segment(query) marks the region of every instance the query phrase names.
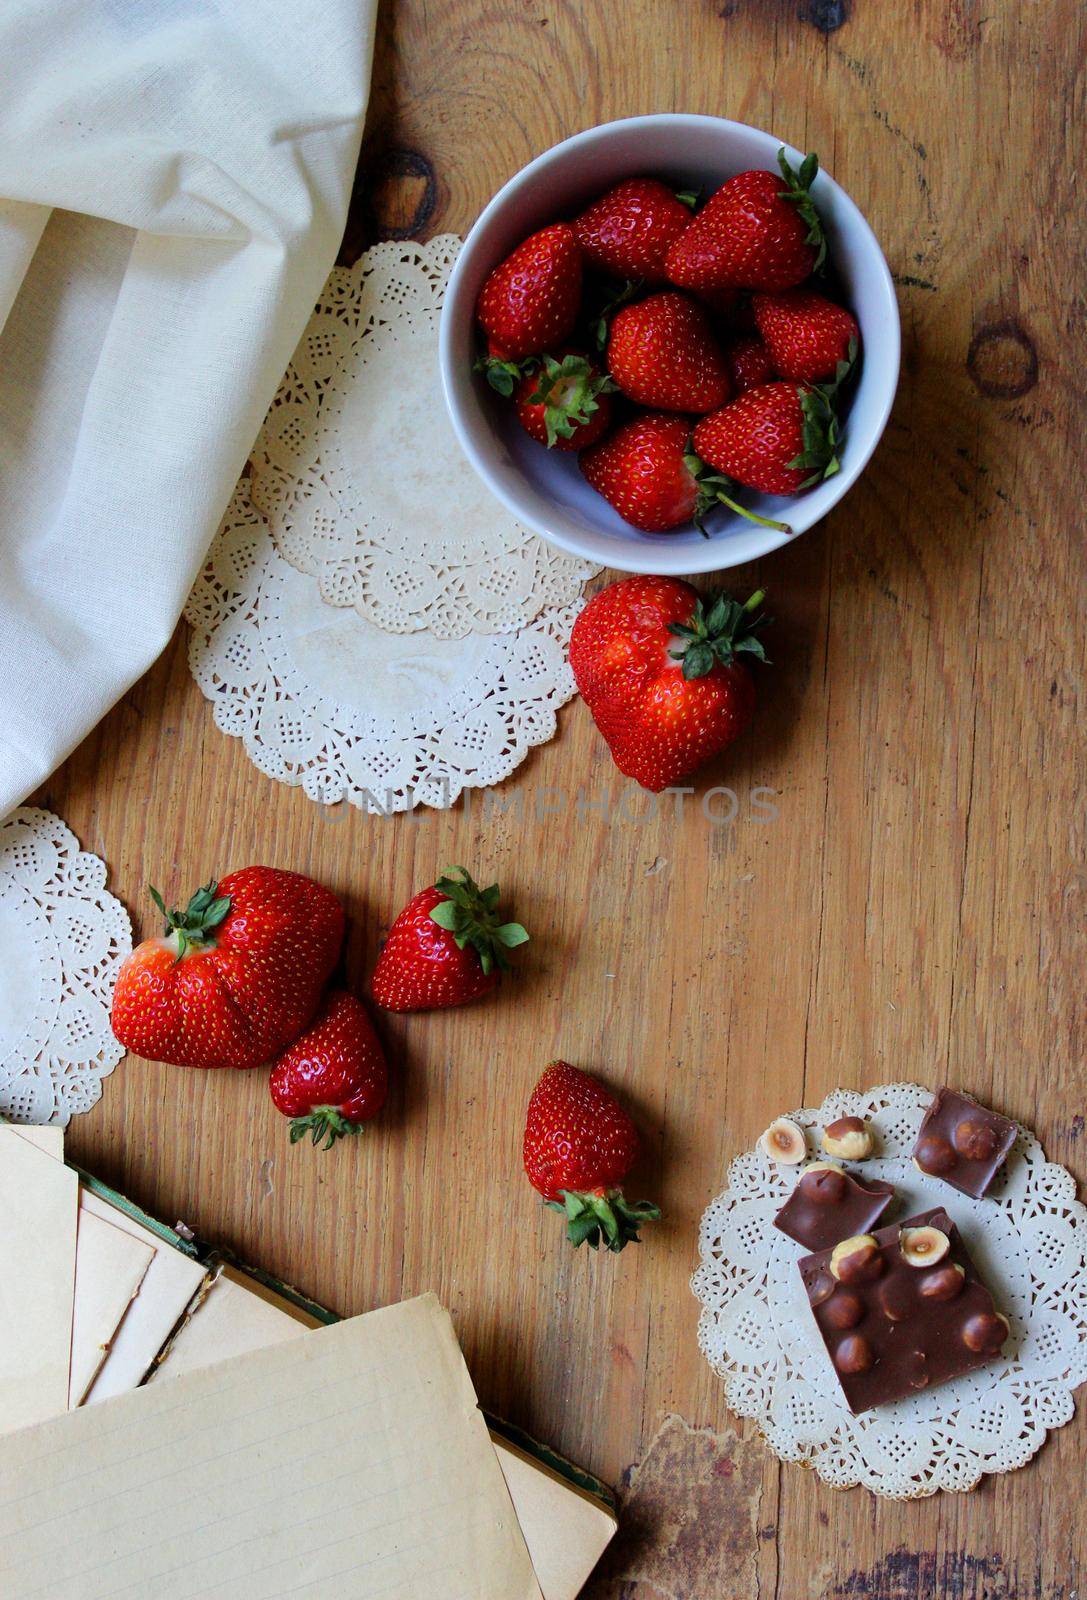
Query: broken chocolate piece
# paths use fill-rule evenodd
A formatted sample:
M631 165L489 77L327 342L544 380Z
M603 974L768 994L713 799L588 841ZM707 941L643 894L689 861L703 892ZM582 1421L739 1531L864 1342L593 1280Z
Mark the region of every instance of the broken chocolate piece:
M825 1249L846 1238L868 1232L883 1215L894 1196L894 1188L889 1184L876 1180L863 1180L830 1163L820 1162L811 1164L802 1171L791 1194L774 1219L774 1226L809 1250Z
M978 1103L968 1096L945 1087L938 1090L923 1119L913 1154L914 1162L922 1172L941 1178L953 1187L973 1198L982 1198L988 1191L1013 1144L1018 1130L1014 1123Z
M1008 1335L1008 1322L995 1308L992 1294L981 1280L949 1215L937 1209L876 1231L872 1238L847 1241L858 1248L842 1256L844 1245L803 1256L798 1264L815 1320L851 1412L857 1414L967 1373L997 1358ZM902 1249L902 1235L921 1229L942 1235L949 1245L939 1265L912 1264ZM859 1275L844 1270L863 1256L868 1270ZM826 1286L839 1278L831 1292Z

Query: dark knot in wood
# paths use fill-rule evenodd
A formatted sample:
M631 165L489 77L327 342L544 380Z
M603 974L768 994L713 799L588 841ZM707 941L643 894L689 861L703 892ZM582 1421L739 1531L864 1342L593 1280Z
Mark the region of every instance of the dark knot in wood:
M803 19L809 22L824 34L832 33L844 25L849 19L849 5L846 0L810 0L801 14Z

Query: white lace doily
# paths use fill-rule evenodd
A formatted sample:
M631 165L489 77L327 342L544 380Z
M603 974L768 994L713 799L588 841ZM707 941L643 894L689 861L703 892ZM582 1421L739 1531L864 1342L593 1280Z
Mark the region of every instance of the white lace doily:
M583 602L547 612L516 634L440 640L429 634L391 636L351 611L328 607L315 580L284 562L242 482L185 609L191 627L190 666L223 732L240 737L258 769L328 805L344 799L372 813L402 812L421 804L448 809L465 788L491 786L507 778L533 746L547 742L556 732L556 710L576 693L566 654L570 631Z
M1020 1467L1041 1447L1047 1431L1073 1416L1072 1390L1087 1379L1087 1209L1075 1199L1075 1182L1065 1168L1047 1161L1035 1136L1023 1130L990 1196L976 1202L914 1168L910 1157L930 1091L902 1083L861 1094L837 1090L819 1108L790 1114L809 1131L810 1156L818 1158L818 1128L841 1114L868 1116L878 1136L877 1154L855 1170L894 1183L899 1196L892 1222L937 1205L947 1209L1012 1329L1004 1358L968 1376L858 1417L850 1415L816 1328L795 1264L804 1249L772 1227L772 1218L797 1181L798 1168L776 1164L756 1148L731 1162L728 1187L707 1209L700 1228L701 1265L691 1283L703 1305L698 1341L711 1366L724 1379L730 1408L756 1421L773 1451L783 1460L809 1463L828 1484L842 1488L858 1484L895 1499L974 1487L982 1475Z
M317 578L323 598L394 634L428 630L438 638L512 632L549 610L571 604L598 567L559 552L515 520L489 493L464 457L445 412L436 357L440 305L461 240L446 234L427 243L382 243L369 251L350 269L334 269L252 451L252 503L264 514L282 555L301 572Z
M118 967L132 948L130 919L121 903L105 889L106 867L98 857L81 850L75 836L59 818L45 810L27 807L14 810L0 824L0 1099L0 1117L22 1123L67 1125L72 1115L89 1110L101 1096L103 1081L125 1053L109 1026L110 1001Z

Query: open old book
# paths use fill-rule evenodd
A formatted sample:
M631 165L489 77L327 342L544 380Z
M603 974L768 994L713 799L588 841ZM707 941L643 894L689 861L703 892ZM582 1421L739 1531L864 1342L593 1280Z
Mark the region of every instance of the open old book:
M483 1420L448 1316L430 1295L341 1323L287 1289L195 1247L100 1185L64 1165L60 1130L0 1126L0 1327L0 1593L12 1600L48 1594L53 1599L197 1600L316 1596L496 1600L574 1600L615 1529L608 1491L558 1457Z

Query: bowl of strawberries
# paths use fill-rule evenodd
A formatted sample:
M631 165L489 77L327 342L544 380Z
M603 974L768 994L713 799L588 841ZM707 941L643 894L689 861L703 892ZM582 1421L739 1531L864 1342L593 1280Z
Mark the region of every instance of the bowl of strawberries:
M608 123L572 137L536 158L498 192L472 227L453 270L441 314L440 365L446 404L461 445L481 478L513 514L560 548L622 571L677 574L724 569L777 549L821 519L855 481L873 453L891 412L899 370L900 328L893 282L875 235L856 205L817 163L756 128L712 117L664 113Z

